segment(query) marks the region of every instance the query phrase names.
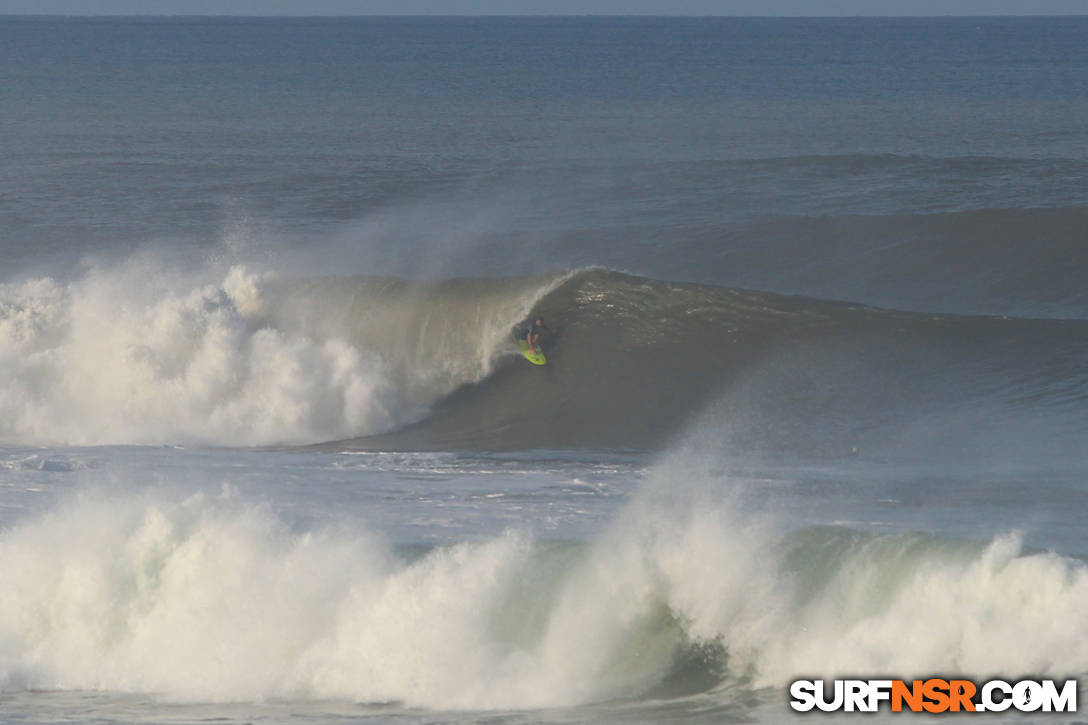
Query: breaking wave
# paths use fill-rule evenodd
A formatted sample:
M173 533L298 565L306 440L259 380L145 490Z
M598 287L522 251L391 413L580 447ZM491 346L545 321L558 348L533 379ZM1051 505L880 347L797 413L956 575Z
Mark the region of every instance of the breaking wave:
M481 541L404 552L357 528L294 531L267 509L226 490L221 495L88 494L0 535L0 690L51 689L144 692L185 700L335 699L449 709L555 707L630 698L675 698L706 692L723 702L760 687L781 687L796 677L818 672L827 677L872 672L906 677L952 672L981 678L991 675L1076 675L1088 672L1088 568L1081 560L1024 551L1015 532L978 545L918 535L872 535L833 526L778 532L768 519L749 515L729 496L677 494L693 484L679 472L665 473L597 539L584 544L540 541L515 530Z
M461 301L457 282L432 289L390 281L325 281L279 286L239 265L213 281L176 274L144 259L113 270L94 270L79 280L65 284L46 278L0 286L0 438L16 443L245 445L314 442L383 431L422 414L430 403L459 386L487 376L507 343L510 329L548 288L549 281L489 286Z
M237 266L211 280L172 273L146 262L93 272L66 285L47 278L0 286L0 439L18 443L263 445L322 443L366 449L662 447L709 409L744 409L749 446L792 447L838 454L864 443L871 432L909 417L924 419L935 429L981 430L997 421L1030 427L1008 435L1062 446L1088 430L1083 403L1088 397L1088 322L922 314L704 285L669 283L595 268L544 277L429 281L357 277L278 279ZM510 333L531 314L547 317L549 366L537 368L522 364ZM992 428L976 438L995 440Z

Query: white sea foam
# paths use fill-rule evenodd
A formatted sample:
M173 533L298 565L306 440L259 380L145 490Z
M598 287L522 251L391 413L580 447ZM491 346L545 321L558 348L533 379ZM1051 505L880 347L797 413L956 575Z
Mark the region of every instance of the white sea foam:
M1050 553L1024 554L1015 535L997 537L989 546L912 537L865 536L832 528L784 535L725 496L684 494L685 483L662 474L674 487L652 489L632 504L602 536L579 547L554 546L516 532L405 556L392 551L381 539L349 526L317 531L293 531L262 506L246 502L230 491L173 498L161 493L84 496L0 536L0 687L151 692L186 700L248 700L284 697L398 702L436 709L564 706L647 693L670 675L684 649L694 644L724 651L724 678L749 677L756 686L781 686L797 676L962 674L971 676L1070 675L1088 673L1088 566Z
M1075 675L1088 672L1088 565L1053 553L1023 553L1020 535L1014 532L996 537L989 545L946 542L918 535L866 536L835 528L798 532L783 539L737 517L734 508L700 505L679 518L660 519L655 510L645 526L646 557L662 584L661 595L692 638L722 643L729 653L729 670L736 676L749 675L756 686L781 686L802 675L827 677L889 674L908 677L957 672L975 676Z
M158 261L143 257L114 269L94 269L81 279L64 284L48 278L0 287L0 440L21 443L104 444L210 443L221 445L315 442L379 432L420 414L434 399L486 374L503 351L504 336L548 286L521 292L456 327L457 344L442 339L435 348L405 347L404 338L381 333L399 322L381 309L362 327L335 298L317 302L295 295L299 308L268 303L265 278L238 265L222 272L187 275L168 270Z

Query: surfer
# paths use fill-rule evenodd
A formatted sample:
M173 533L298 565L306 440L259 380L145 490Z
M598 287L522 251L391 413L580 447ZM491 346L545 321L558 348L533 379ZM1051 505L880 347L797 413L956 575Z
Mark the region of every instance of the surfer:
M539 343L542 331L546 328L542 317L537 317L534 322L529 325L525 332L524 338L528 345L529 354L535 354Z

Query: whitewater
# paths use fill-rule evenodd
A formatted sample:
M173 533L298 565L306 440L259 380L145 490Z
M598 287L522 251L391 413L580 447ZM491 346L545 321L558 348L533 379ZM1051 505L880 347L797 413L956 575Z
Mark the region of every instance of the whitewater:
M0 722L539 723L776 723L794 720L787 694L794 679L1077 679L1088 703L1088 542L1084 504L1088 470L1088 134L1088 24L1079 18L801 19L539 18L0 18L0 383ZM546 367L527 365L515 341L535 317L545 317ZM1080 723L1082 712L1045 715L1047 723Z
M557 279L519 286L491 284L459 309L449 309L457 290L440 300L429 300L421 286L381 280L361 282L337 294L337 280L303 282L269 300L268 279L237 264L219 276L175 274L156 259L143 257L111 270L94 269L66 285L48 277L0 286L0 304L6 385L2 412L5 438L18 442L88 445L114 443L247 445L316 442L382 431L421 415L435 400L462 385L483 379L512 344L513 328Z
M69 692L103 692L98 706L109 712L119 693L152 694L164 713L190 713L191 703L359 703L448 711L516 711L606 704L621 711L640 701L667 702L674 718L696 703L718 717L734 711L738 689L771 700L798 673L896 672L906 678L951 670L979 677L1012 672L1058 677L1085 670L1084 609L1088 572L1083 560L1027 548L1015 531L981 542L895 529L894 524L800 526L786 506L770 506L760 489L772 483L736 473L723 477L678 455L647 470L622 460L541 470L534 465L402 456L395 490L375 462L334 456L253 463L236 456L205 454L183 466L189 474L235 467L221 478L251 481L193 492L174 475L154 486L106 483L60 495L58 503L6 530L1 542L5 595L1 602L5 704L51 708ZM409 519L437 500L452 523L435 538L442 516L415 532ZM784 475L775 498L812 494ZM287 468L306 479L305 493L277 480ZM97 448L90 470L125 454ZM352 494L342 493L345 465L352 474ZM64 471L58 458L38 470ZM380 524L366 521L381 506Z

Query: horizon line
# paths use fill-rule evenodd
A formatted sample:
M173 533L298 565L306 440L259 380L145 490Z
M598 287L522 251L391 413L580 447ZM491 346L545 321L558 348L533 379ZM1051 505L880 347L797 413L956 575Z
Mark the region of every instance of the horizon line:
M226 13L153 13L81 13L59 12L20 13L0 12L2 18L101 18L105 19L160 18L306 19L404 18L555 18L559 19L604 18L629 18L694 19L717 18L764 19L906 19L934 18L957 19L1036 18L1077 18L1088 17L1088 9L1081 13L1005 13L999 14L977 13L960 14L954 13L901 14L883 13L823 14L705 14L635 13L583 13L579 14L534 12L516 13L376 13L278 14Z

